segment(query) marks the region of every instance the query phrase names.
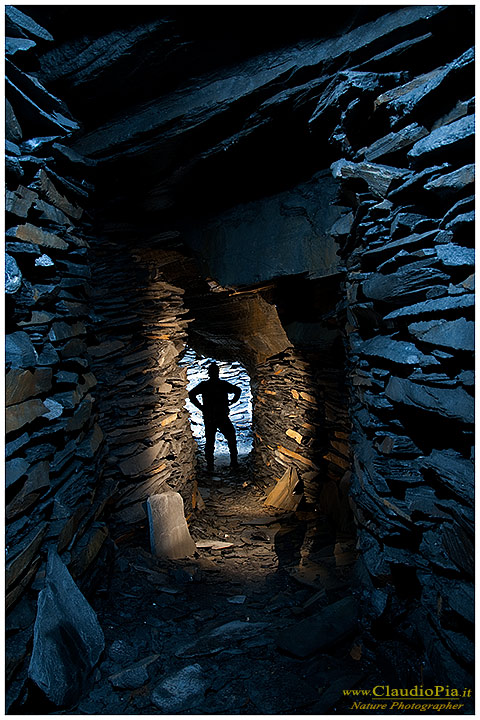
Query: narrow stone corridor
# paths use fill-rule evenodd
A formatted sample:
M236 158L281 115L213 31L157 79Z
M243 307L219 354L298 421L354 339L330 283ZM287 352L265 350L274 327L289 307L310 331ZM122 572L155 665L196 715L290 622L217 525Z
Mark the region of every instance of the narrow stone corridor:
M376 707L375 686L427 700L438 686L466 702L433 710L471 714L475 647L474 580L475 31L474 5L319 6L159 6L43 5L5 8L6 54L6 283L5 710L7 714L323 714L395 712L396 707ZM194 353L206 374L209 358L221 365L220 377L239 387L238 369L245 372L243 391L229 414L236 427L241 469L230 472L219 441L215 474L206 475L202 450L203 417L190 412L187 395L203 378L189 374L188 355ZM172 542L183 532L183 552L161 552L157 538Z
M336 535L325 518L307 510L287 513L265 507L266 489L253 478L248 459L243 459L238 470L229 469L227 456L220 457L214 475L199 470L197 504L187 521L198 548L193 558L173 561L152 556L146 530L117 538L114 569L92 603L105 634L106 652L96 674L92 691L80 701L77 711L83 714L254 714L348 712L351 701L343 698L343 689L380 682L375 652L385 652L354 620L355 559L354 540L347 535ZM412 649L397 641L390 641L403 673L413 676ZM321 637L315 637L316 620L323 617ZM387 677L390 665L384 664Z

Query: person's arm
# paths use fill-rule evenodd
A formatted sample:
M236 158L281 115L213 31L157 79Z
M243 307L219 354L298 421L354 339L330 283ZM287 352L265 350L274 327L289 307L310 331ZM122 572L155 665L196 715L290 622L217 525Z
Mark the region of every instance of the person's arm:
M229 400L229 405L233 405L234 404L240 399L241 393L241 389L238 387L231 384L230 383L229 395L233 393L234 396L232 400Z
M199 384L197 387L189 391L188 395L190 400L198 409L203 410L203 405L198 399L198 395L202 394L202 389Z

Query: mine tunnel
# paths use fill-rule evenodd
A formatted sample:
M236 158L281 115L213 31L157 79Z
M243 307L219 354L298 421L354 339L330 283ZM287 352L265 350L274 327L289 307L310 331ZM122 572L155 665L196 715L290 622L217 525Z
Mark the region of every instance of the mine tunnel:
M6 710L7 714L332 714L472 713L473 643L474 6L163 6L6 6L6 529ZM239 450L238 467L229 467L228 448L219 434L213 470L206 467L203 418L188 405L188 390L204 379L210 362L218 363L221 378L241 388L240 400L230 408Z

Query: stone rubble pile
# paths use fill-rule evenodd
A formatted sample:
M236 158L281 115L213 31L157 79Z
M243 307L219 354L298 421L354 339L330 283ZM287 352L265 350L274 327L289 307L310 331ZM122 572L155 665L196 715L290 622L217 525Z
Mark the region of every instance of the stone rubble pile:
M350 584L355 582L353 540L347 545L337 542L327 522L320 521L317 536L322 537L315 550L323 577L293 580L289 571L298 564L298 554L307 526L289 513L280 513L263 505L265 491L243 459L238 470L222 467L213 475L200 472L197 479L206 505L195 510L189 526L196 545L195 556L174 561L149 553L137 538L121 541L110 587L110 602L96 602L105 632L106 648L93 689L83 697L76 710L83 713L122 714L135 711L142 714L194 712L198 714L250 712L324 712L341 699L342 691L370 672L371 660L356 661L349 655L352 644L358 642L357 605L351 596ZM262 672L267 656L271 672Z

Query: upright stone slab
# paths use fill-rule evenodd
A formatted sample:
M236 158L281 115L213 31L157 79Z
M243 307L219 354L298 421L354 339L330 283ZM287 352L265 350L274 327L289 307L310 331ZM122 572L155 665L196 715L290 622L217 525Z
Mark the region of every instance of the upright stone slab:
M37 615L35 623L33 648L28 673L31 680L39 686L51 702L60 707L70 707L78 701L87 688L91 671L98 661L105 645L103 633L95 613L75 583L56 551L52 550L49 555L47 564L46 587L39 593Z
M151 496L147 502L148 516L150 531L150 537L152 553L160 557L166 557L172 559L177 559L193 555L196 549L195 544L189 532L184 513L184 504L181 495L173 491L168 491L161 494Z

